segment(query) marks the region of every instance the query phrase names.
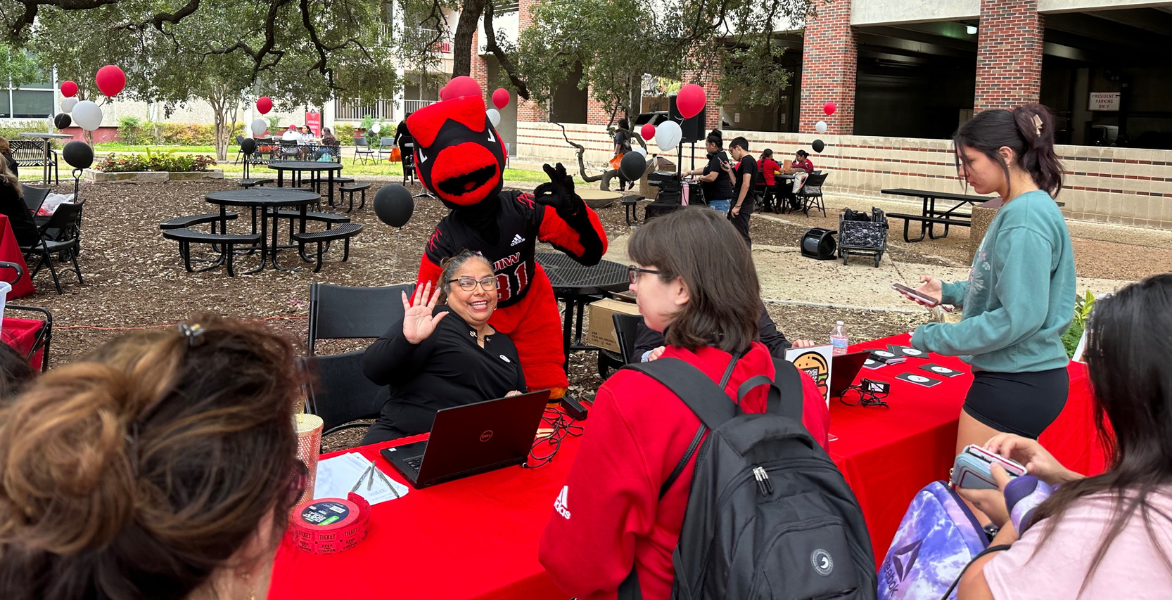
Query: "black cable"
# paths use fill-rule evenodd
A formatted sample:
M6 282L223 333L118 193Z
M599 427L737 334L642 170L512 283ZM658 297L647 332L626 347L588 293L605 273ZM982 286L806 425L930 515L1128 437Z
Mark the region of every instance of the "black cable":
M888 392L876 392L864 389L863 385L850 385L839 394L839 399L844 405L851 406L860 406L865 408L875 406L889 408L888 404L883 400L888 396ZM858 397L853 402L848 400L848 393L851 398Z
M531 448L529 458L522 466L526 468L540 468L550 463L559 451L562 443L567 437L580 437L585 429L560 409L560 407L551 408L547 407L542 418L542 428L552 430L548 436L535 440ZM539 449L544 445L552 447L546 454L539 454Z

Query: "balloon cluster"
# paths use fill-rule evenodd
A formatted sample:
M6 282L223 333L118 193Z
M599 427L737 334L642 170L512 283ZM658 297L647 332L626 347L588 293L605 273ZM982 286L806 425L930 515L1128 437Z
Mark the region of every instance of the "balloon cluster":
M826 102L823 107L824 113L828 116L833 115L836 111L836 103L832 102ZM825 147L825 143L819 139L815 139L811 145L816 153L821 153ZM821 120L816 123L815 128L818 133L823 134L827 132L828 126L826 122Z
M60 90L64 98L61 103L62 112L54 117L54 125L59 129L65 129L75 123L84 130L93 131L100 127L103 119L102 111L96 103L88 100L79 101L76 97L79 91L79 87L77 83L71 80L66 80L60 85ZM125 73L118 67L114 65L107 65L98 70L95 77L95 81L100 92L109 98L113 98L125 88L126 82ZM92 164L92 155L90 160Z

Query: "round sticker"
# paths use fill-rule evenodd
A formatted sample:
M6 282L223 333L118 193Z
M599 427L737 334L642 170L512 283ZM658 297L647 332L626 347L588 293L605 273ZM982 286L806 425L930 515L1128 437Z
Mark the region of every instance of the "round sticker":
M921 383L930 381L928 378L916 375L909 375L909 379L912 381Z
M930 368L937 373L942 373L946 374L950 372L950 369L938 366L934 366Z
M349 513L349 508L339 502L329 501L324 501L311 504L303 509L301 515L301 519L307 523L312 525L325 526L345 519Z
M815 571L822 576L829 576L833 570L834 564L832 557L826 550L818 548L812 553L810 559Z
M891 353L884 351L875 351L874 354L875 354L882 357L892 357L895 355Z
M917 356L922 354L922 352L916 349L912 348L907 348L903 350L903 354Z

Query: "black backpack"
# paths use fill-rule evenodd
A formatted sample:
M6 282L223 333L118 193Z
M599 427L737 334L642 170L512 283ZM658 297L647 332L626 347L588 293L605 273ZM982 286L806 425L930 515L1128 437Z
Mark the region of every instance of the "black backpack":
M761 374L741 384L735 405L723 391L737 358L733 358L719 387L701 371L683 361L669 358L625 366L650 376L672 390L703 421L687 452L660 489L661 499L697 451L693 481L679 541L673 555L675 578L671 598L680 600L769 599L876 599L877 575L868 530L855 497L829 456L812 438L801 422L803 391L797 369L785 360L774 360L777 382ZM766 414L743 414L738 404L749 391L761 385L770 385ZM634 568L619 589L619 600L641 599L641 592Z

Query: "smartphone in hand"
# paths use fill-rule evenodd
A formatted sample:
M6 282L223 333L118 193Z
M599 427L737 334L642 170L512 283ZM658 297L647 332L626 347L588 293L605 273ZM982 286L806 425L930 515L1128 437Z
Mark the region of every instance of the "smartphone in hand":
M998 489L991 473L991 464L1000 464L1012 479L1026 474L1026 467L1012 460L987 451L977 445L969 445L957 456L950 474L951 483L957 487L968 489Z
M892 288L909 298L917 302L930 308L942 305L939 301L914 289L899 283L893 283ZM951 312L950 308L946 306L942 306L946 311Z

